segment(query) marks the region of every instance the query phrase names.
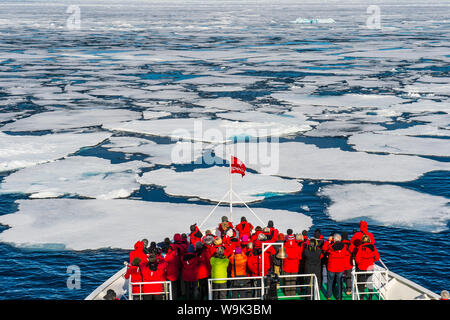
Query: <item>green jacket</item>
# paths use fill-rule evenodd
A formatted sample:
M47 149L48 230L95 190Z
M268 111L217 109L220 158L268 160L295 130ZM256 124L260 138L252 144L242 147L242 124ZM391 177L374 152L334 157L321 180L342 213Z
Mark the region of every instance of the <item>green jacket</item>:
M227 269L229 264L229 259L225 257L221 258L213 257L210 259L211 269L211 277L212 279L217 278L226 278L228 277L227 273ZM224 280L216 280L218 281L213 281L213 283L225 283L228 281Z

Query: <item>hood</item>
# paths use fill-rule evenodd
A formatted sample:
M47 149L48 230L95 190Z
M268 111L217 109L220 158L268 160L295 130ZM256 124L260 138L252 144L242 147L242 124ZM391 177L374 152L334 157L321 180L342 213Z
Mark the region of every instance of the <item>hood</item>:
M173 240L174 238L174 242L178 242L182 240L181 234L177 233L176 235L175 233Z
M337 242L332 245L332 249L337 251L342 250L345 248L345 244L342 242Z
M144 243L141 241L139 241L135 243L134 248L137 251L143 251L144 247Z
M367 222L362 220L361 222L360 220L360 231L364 233L367 233L368 231L368 227Z
M187 261L192 259L196 257L197 256L193 253L188 253L184 255L182 259L184 260L182 261Z

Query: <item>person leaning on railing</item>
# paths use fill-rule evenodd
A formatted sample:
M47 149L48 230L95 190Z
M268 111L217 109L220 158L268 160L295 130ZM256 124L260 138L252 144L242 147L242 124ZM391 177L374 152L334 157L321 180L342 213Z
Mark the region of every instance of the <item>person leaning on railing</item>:
M248 258L246 254L243 253L241 247L237 247L234 251L229 258L231 265L231 277L233 278L244 277L248 277L247 270L247 262ZM248 288L251 284L250 280L246 279L239 280L232 280L232 287L236 289L237 288ZM251 292L248 290L232 290L232 298L237 298L238 296L241 298L246 298L250 297Z
M221 246L217 248L214 256L210 259L211 269L211 279L216 279L227 278L227 269L229 264L229 260L224 254L224 247ZM213 291L213 299L225 299L227 292L222 290L227 288L227 280L213 280L213 289L219 289L222 291Z
M365 272L374 270L374 266L376 261L380 260L380 256L377 249L374 244L371 243L371 239L368 235L364 235L361 240L361 246L357 247L355 256L356 270L358 272ZM365 283L371 275L370 273L362 273L357 275L358 289L360 295L366 287ZM372 294L368 294L368 299L372 299Z

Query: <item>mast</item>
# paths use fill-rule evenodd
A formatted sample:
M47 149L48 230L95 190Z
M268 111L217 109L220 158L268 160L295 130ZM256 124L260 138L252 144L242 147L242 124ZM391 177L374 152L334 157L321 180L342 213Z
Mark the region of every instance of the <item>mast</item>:
M232 191L232 160L232 156L230 153L230 166L229 170L230 178L230 189L229 193L230 199L230 222L232 222L232 201L233 203L232 196L233 192Z

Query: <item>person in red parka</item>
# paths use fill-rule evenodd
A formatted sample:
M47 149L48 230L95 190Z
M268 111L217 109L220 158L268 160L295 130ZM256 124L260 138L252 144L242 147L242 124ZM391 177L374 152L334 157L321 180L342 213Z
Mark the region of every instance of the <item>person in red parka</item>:
M271 237L267 236L269 242L274 242L278 239L279 231L278 229L274 228L274 224L272 220L269 220L268 223L267 228L269 228L270 236Z
M148 257L144 252L144 243L141 241L137 241L134 246L134 250L129 253L129 257L130 263L131 264L134 259L134 258L138 258L142 261L140 262L148 262Z
M203 235L200 230L196 224L192 225L190 227L191 234L190 232L189 237L190 244L194 245L194 247L196 243L202 240Z
M270 253L267 251L264 252L264 258L262 252L262 248L259 241L259 243L256 243L254 249L249 253L247 263L248 270L251 276L261 276L263 269L262 270L263 258L264 260L264 275L267 275L271 266L270 257ZM253 287L258 288L261 286L261 282L258 278L253 286ZM260 292L256 289L252 296L258 297Z
M370 271L374 270L374 265L376 261L380 260L380 256L377 249L374 244L371 243L371 239L368 235L364 235L361 240L361 245L355 249L356 253L355 255L356 271ZM370 273L365 273L363 274L357 274L358 290L361 294L367 285L363 282L366 282L371 275ZM364 296L368 296L369 299L372 299L372 294L364 295Z
M355 247L358 247L361 243L362 238L365 234L366 235L370 238L370 242L373 244L375 244L375 239L373 235L373 234L368 231L368 225L366 221L361 220L360 223L360 231L356 232L353 236L350 241Z
M148 259L148 263L142 262L140 263L139 267L142 273L143 282L161 282L166 281L166 271L167 263L163 262L159 263L157 261L156 255L150 254ZM164 292L164 285L161 283L150 284L143 284L143 294L142 296L144 300L162 300Z
M263 229L259 226L258 225L255 229L255 231L250 238L250 242L253 242L258 239L259 234L263 232Z
M348 249L351 254L351 255L348 259L346 269L345 269L343 277L344 277L344 282L346 286L346 295L351 295L352 293L352 279L351 274L353 267L353 258L354 246L348 239L348 233L344 231L342 234L342 238L341 242L347 245Z
M182 238L181 234L178 233L174 235L173 240L172 246L178 251L178 255L180 259L180 263L182 257L187 251L188 247L188 243L182 239Z
M198 295L197 291L198 285L198 278L197 278L199 258L195 253L195 248L193 245L189 245L187 253L182 257L182 277L184 281L185 285L185 300L196 300Z
M331 299L331 295L333 294L337 300L342 300L342 292L341 279L344 272L348 267L351 254L347 245L341 241L342 239L341 235L336 233L332 238L325 242L323 246L323 250L328 253L327 268L327 299Z
M195 246L195 252L198 258L197 277L198 281L199 293L199 300L208 300L208 279L211 274L211 266L210 261L211 257L208 250L207 245L202 244L201 242L197 242Z
M302 247L297 244L295 238L285 242L284 245L285 252L287 257L282 261L282 267L283 275L291 275L298 274L299 269L299 265L302 254ZM284 285L287 286L295 285L296 281L296 278L288 278L290 277L284 279ZM285 288L284 291L287 296L295 295L296 289L294 286L289 288Z
M167 280L173 282L171 283L172 289L172 299L175 300L180 296L181 286L179 278L181 266L181 261L178 255L178 250L172 245L169 246L163 248L164 260L167 264L166 272L166 276Z
M236 226L236 230L238 231L240 240L244 235L247 235L249 238L251 235L251 233L253 229L254 228L252 224L248 222L247 221L246 217L241 217L241 222Z
M234 228L233 223L227 220L229 219L225 216L223 216L221 220L223 221L218 225L218 229L220 233L220 237L223 238L225 234L229 227L230 228Z
M139 258L134 258L131 264L132 265L127 264L127 271L125 275L124 276L125 279L129 279L131 275L131 279L130 280L132 287L133 300L140 300L141 298L141 294L140 285L133 285L133 283L136 283L143 282L142 272L139 268L139 264L141 263L141 259Z

